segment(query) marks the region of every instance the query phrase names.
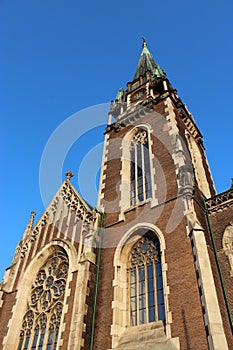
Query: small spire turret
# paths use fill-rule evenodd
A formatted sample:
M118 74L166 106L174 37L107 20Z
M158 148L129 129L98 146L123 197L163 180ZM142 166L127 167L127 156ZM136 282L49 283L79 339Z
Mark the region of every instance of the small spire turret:
M35 211L31 211L31 215L29 221L27 225L27 229L30 230L33 228L34 220L36 213Z

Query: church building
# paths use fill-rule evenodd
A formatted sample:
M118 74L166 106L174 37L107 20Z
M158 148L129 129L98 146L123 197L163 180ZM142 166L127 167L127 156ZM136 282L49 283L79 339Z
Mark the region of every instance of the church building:
M144 39L141 55L132 81L119 90L115 101L111 103L108 124L105 131L98 200L95 208L91 207L79 194L72 183L73 172L67 171L65 180L39 220L35 224L33 212L22 238L17 247L11 264L6 270L0 286L0 349L7 350L206 350L233 350L233 187L220 194L216 193L210 169L205 154L202 135L193 117L171 84L165 73L154 60Z

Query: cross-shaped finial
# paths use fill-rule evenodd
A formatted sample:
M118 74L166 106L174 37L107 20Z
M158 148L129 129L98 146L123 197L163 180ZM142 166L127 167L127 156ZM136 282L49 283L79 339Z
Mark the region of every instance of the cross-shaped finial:
M143 45L144 46L148 45L147 44L145 39L142 35Z
M75 175L73 174L70 170L66 172L65 175L68 180L71 180L69 179Z

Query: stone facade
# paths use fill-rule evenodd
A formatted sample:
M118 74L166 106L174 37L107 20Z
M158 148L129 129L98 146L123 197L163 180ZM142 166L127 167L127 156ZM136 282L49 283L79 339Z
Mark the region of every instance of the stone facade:
M33 212L21 241L18 246L11 266L7 269L1 284L0 299L0 347L5 350L21 349L130 350L189 349L196 350L219 349L233 349L232 320L233 295L232 290L233 252L233 189L217 196L204 150L202 136L192 116L171 85L165 74L154 61L145 43L133 81L127 85L127 91L120 89L116 101L112 104L106 129L97 209L89 207L76 191L70 181L72 173L68 172L67 177L43 215L35 225ZM61 310L55 321L53 311L59 304ZM67 270L57 263L59 259L66 262ZM54 262L56 268L47 269L50 259ZM47 320L42 327L42 318Z

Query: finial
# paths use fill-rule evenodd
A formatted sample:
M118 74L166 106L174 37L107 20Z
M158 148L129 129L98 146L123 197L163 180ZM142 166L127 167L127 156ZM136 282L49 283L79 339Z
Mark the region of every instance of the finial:
M34 218L36 214L35 211L31 211L31 213L29 221L27 227L28 230L31 230L33 227L34 222Z
M31 211L31 218L33 218L33 220L36 214L36 212L35 211Z
M147 43L144 37L142 36L143 43L143 47L144 47L148 44Z
M70 177L71 179L74 175L70 170L66 172L65 175L68 180L70 180Z

